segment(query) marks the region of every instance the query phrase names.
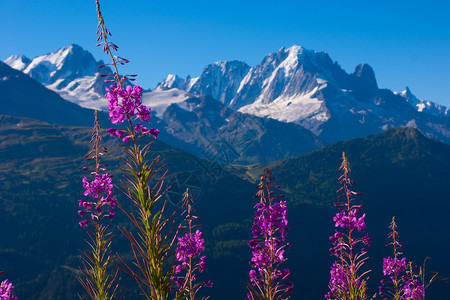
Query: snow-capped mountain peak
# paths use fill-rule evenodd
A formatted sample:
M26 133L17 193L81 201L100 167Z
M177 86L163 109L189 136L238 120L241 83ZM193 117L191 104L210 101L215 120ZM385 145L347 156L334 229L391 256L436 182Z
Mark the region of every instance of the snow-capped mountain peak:
M182 78L177 75L171 74L169 74L162 82L158 84L158 88L163 89L170 89L174 88L181 89L186 89L186 80Z
M12 56L5 60L8 65L28 75L50 89L60 94L64 99L78 104L83 107L104 110L108 107L106 101L103 97L107 85L99 74L111 74L112 72L108 66L98 70L98 66L104 63L101 61L96 61L92 54L76 44L72 44L47 54L39 56L31 60L23 56Z
M52 84L59 79L68 80L73 80L73 79L88 75L94 75L97 70L97 63L93 56L89 52L84 50L79 45L72 44L48 54L37 57L22 71L44 84Z
M22 71L26 69L31 62L31 60L25 56L23 55L13 55L9 57L4 61L4 62L10 66L11 67L20 71Z
M400 94L405 100L413 106L413 108L419 112L423 112L429 114L437 116L448 116L450 112L450 108L448 108L428 100L419 99L413 94L409 88L410 87L406 87L406 89L402 92Z
M236 93L242 80L249 70L250 68L246 63L239 61L219 61L205 67L201 76L194 78L189 77L183 79L175 75L168 75L164 81L159 84L157 88L166 89L170 89L175 88L184 90L191 93L200 95L203 94L209 95L218 100L224 104L228 105Z

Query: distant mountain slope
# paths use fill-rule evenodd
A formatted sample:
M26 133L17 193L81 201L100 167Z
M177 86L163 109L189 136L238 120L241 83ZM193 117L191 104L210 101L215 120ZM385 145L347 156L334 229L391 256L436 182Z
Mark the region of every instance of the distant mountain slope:
M342 152L346 152L355 174L362 178L358 180L358 186L364 182L380 182L376 185L401 183L412 188L422 189L420 186L415 186L413 181L409 180L412 176L425 177L420 182L428 182L431 173L438 178L445 177L450 170L450 146L427 138L419 130L412 128L395 128L379 134L363 138L357 138L333 144L316 151L297 157L262 165L248 167L247 173L250 178L255 177L252 173L259 174L266 167L270 168L279 180L283 182L286 190L296 192L292 195L297 201L305 203L313 203L308 198L307 186L313 185L318 176L325 178L336 177L340 172L331 166L340 166ZM329 205L334 201L334 189L330 186L322 189L329 191L328 195L324 195L320 201L314 200L314 204ZM403 177L392 173L393 167L404 172ZM440 180L435 183L446 184L446 180ZM300 195L298 190L305 190L304 194ZM326 182L336 181L332 178ZM337 186L336 182L332 185Z
M327 53L308 50L300 46L293 46L289 48L281 48L278 52L268 54L259 65L250 68L243 62L218 62L207 66L202 74L197 78L184 80L171 74L159 86L163 88L177 87L198 95L205 94L213 97L241 112L301 125L314 133L328 143L378 133L390 128L406 126L418 128L429 137L450 143L450 124L449 109L430 101L418 100L408 89L403 93L395 93L378 87L373 69L368 64L359 64L352 74L347 74L337 63L332 61Z
M21 72L14 69L0 61L0 114L4 114L16 116L32 118L52 123L59 124L79 126L89 126L92 122L93 110L83 108L62 98L56 93L44 87L40 83ZM102 113L102 121L106 118Z

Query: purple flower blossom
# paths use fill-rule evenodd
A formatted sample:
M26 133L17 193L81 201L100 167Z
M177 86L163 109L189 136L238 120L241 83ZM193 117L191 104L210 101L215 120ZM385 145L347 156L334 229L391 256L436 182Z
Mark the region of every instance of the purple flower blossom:
M175 252L176 259L180 264L173 266L173 274L179 274L185 271L185 276L172 276L172 280L176 285L178 289L177 295L182 295L189 296L189 299L196 299L195 296L198 290L203 286L212 287L212 282L210 281L195 283L198 277L195 273L198 269L199 273L203 273L207 265L206 260L206 256L202 256L198 258L205 249L203 234L200 230L193 230L197 226L193 224L194 220L199 220L199 218L193 215L194 210L191 205L192 200L187 189L184 194L183 205L187 209L182 214L186 214L185 219L185 224L183 227L187 229L182 236L177 238L178 242Z
M248 285L249 292L247 296L250 299L260 296L260 293L270 293L269 299L274 299L277 294L291 291L294 285L282 282L290 276L290 269L278 270L279 265L286 261L285 255L285 247L290 246L286 241L286 235L288 230L287 209L286 201L273 202L279 197L272 195L271 187L275 186L270 182L275 179L267 168L258 187L259 191L257 195L261 200L254 206L255 210L254 222L251 230L253 238L248 244L252 252L252 257L250 263L251 269L249 273L250 281L250 285Z
M88 225L90 221L88 220L83 220L79 222L80 227L84 227L88 226Z
M370 246L372 242L371 241L370 237L367 233L364 237L361 238L363 239L361 239L364 245L369 246Z
M191 259L199 255L205 249L204 244L203 233L198 230L193 234L189 233L185 233L184 237L178 237L178 246L176 249L176 257L179 262L187 262Z
M134 129L135 129L136 132L140 132L143 126L142 127L142 123L137 123L137 124Z
M419 276L413 273L412 263L407 262L406 257L400 258L398 257L403 254L398 250L402 248L397 230L397 227L394 216L389 227L391 231L388 236L393 240L388 245L392 245L394 257L383 258L383 273L385 276L389 276L389 280L381 280L381 285L379 288L379 295L384 296L391 296L396 299L403 299L420 300L424 298L425 294L424 285L418 280ZM402 273L407 273L403 275Z
M111 221L112 219L113 218L115 214L115 210L111 210L113 209L109 210L109 215L108 216Z
M87 208L85 209L90 210L91 208L94 204L94 203L89 201L83 200L78 200L79 202L79 206L82 207ZM82 214L84 215L84 214L86 211Z
M99 174L95 174L95 179L90 182L85 176L82 181L84 189L85 189L84 194L86 196L90 195L94 198L96 198L101 194L107 190L107 194L112 194L113 185L112 182L112 176L108 173L100 175Z
M19 298L12 296L13 289L14 291L14 286L10 283L8 279L7 279L0 283L0 299L3 300L16 300Z
M101 222L103 211L109 211L108 217L111 221L115 213L112 209L117 205L117 201L114 197L113 192L112 174L111 176L108 172L100 174L101 171L105 171L105 165L100 164L100 156L106 153L106 148L99 143L102 141L103 137L100 133L100 128L98 114L96 111L95 116L95 122L90 143L93 144L92 148L86 157L90 160L94 160L96 163L94 171L91 172L92 180L90 180L85 176L83 177L82 182L84 190L83 195L92 197L92 201L85 200L83 199L79 200L79 207L84 208L77 213L83 218L88 211L91 214L92 218L98 220L97 226L100 226L99 222ZM106 129L110 134L120 136L124 133L120 130L114 129ZM90 224L89 221L84 220L78 223L81 227L85 227ZM85 170L89 170L91 168L84 168Z
M173 276L172 278L173 282L177 285L177 287L181 288L182 286L184 281L184 277L177 276Z
M139 118L143 121L146 122L150 121L150 108L148 108L142 104L142 88L137 85L131 86L127 86L124 90L119 83L114 84L116 85L112 85L108 88L106 88L107 93L106 98L109 102L109 113L110 119L113 124L119 124L126 120L126 119L135 117Z
M107 206L114 208L117 204L117 200L113 196L113 191L112 176L108 173L106 173L101 175L97 174L94 175L94 180L90 181L85 177L82 179L84 190L85 188L84 195L86 196L90 196L98 200L98 204L93 202L84 200L79 200L79 206L85 208L85 210L79 210L78 212L82 218L86 212L92 212L92 207L94 207L95 212L99 215L102 211L102 207ZM108 216L111 221L115 213L113 210L109 210L109 214ZM84 227L88 225L88 222L80 222L80 226Z
M125 132L126 131L119 129L109 128L105 130L110 134L110 135L114 137L115 136L119 137L117 138L122 138Z
M124 90L119 82L118 82L106 89L107 92L106 97L108 101L110 121L114 124L120 124L127 119L131 124L134 120L139 119L145 122L150 122L150 108L148 108L142 104L142 89L139 85L127 86ZM110 128L106 130L111 136L116 136L121 139L123 143L128 143L131 139L135 140L135 134L140 132L142 136L147 135L151 135L156 138L160 132L158 129L152 128L149 129L143 126L139 121L134 127L131 127L127 132L126 130Z
M348 280L347 274L342 265L335 263L331 266L330 273L331 276L330 281L330 288L331 292L338 292L340 288L341 289L346 289Z
M349 177L351 170L344 152L343 155L343 161L340 168L345 173L338 179L342 186L337 192L340 193L339 198L345 196L346 202L335 203L335 206L339 207L339 210L333 218L336 228L340 228L330 238L334 246L330 249L331 255L337 258L330 270L329 293L325 295L325 299L347 299L348 295L352 299L365 299L365 295L367 278L364 278L368 271L359 276L359 270L364 264L365 258L367 251L364 247L358 251L356 246L360 243L366 246L370 246L371 242L368 234L362 237L358 237L358 233L363 233L366 228L365 220L366 214L360 215L361 205L354 205L353 202L357 200L356 196L360 195L350 189L354 182Z
M160 133L161 132L157 129L153 128L148 129L145 127L143 127L142 130L142 134L147 134L151 135L155 138L157 138L157 137Z
M331 241L335 242L339 240L342 236L342 233L337 231L335 231L335 234L329 238Z
M403 272L407 269L407 265L406 258L399 259L390 257L386 258L383 258L383 274L385 275L389 275L394 274L398 275Z
M425 296L424 285L423 285L416 279L408 279L403 288L403 298L401 299L405 299L422 300Z

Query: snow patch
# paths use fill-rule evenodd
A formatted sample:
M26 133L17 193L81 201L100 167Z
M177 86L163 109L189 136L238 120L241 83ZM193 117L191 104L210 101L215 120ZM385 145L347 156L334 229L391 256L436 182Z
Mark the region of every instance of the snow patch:
M423 112L424 108L425 110L426 105L422 102L415 105L417 106L419 112Z
M191 78L189 82L187 82L186 86L186 90L189 91L192 87L199 79L201 77L194 77L196 78Z
M239 109L240 112L255 115L261 117L269 117L281 121L298 123L303 120L308 118L312 118L321 123L325 122L329 119L328 115L324 109L324 105L323 101L313 97L319 88L317 87L310 92L302 95L297 95L289 97L281 96L270 103L264 103L261 98L251 104L244 106Z
M11 67L17 70L22 71L28 66L28 63L23 62L27 60L29 61L27 58L21 55L14 55L9 57L3 62L5 63Z
M405 126L406 127L418 128L416 122L416 121L417 120L413 119L408 122L407 123Z
M317 77L316 80L316 81L319 85L324 84L328 83L326 82L328 81L322 78Z
M179 105L182 109L187 109L182 102L189 98L185 91L176 88L165 90L158 88L150 92L143 93L142 97L142 101L144 105L151 108L151 110L155 112L157 117L161 117L169 106L174 103Z

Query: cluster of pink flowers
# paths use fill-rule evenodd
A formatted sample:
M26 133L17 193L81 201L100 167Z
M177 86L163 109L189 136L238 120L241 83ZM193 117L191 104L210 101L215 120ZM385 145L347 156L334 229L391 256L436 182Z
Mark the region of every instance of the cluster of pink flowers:
M189 299L197 299L196 295L200 288L204 286L211 288L213 284L211 280L196 283L198 275L194 273L198 270L202 274L207 266L206 260L206 256L200 256L205 249L203 234L198 228L194 233L194 228L198 226L192 222L200 219L192 214L196 210L192 208L191 203L192 199L187 190L184 194L183 205L186 209L182 214L186 214L185 219L185 225L179 227L187 229L181 237L177 237L178 242L175 252L176 259L180 264L173 266L173 274L179 274L185 271L184 276L172 276L172 280L175 284L178 291L177 295L184 295L186 298L189 294Z
M14 286L10 283L8 279L7 279L0 283L0 300L17 300L18 298L12 295L13 289L14 291Z
M109 102L109 113L110 119L113 124L120 124L127 119L130 122L139 119L145 122L150 122L150 115L151 109L142 104L142 89L139 85L127 86L124 90L119 83L115 84L106 89L107 92L106 97ZM149 129L139 122L137 122L132 131L128 130L111 128L105 130L112 136L115 136L121 139L125 143L129 142L132 137L135 133L141 133L141 135L151 135L156 138L160 132L158 129L152 128Z
M405 257L401 259L389 257L387 258L383 258L383 274L386 275L390 275L394 273L398 275L403 272L407 269L407 264L406 259Z
M252 229L253 238L248 244L252 251L252 257L250 263L251 268L249 275L251 284L247 298L252 299L258 298L259 295L265 295L270 294L270 297L292 291L293 287L292 282L283 283L290 275L290 269L279 270L278 267L287 260L284 255L286 246L290 247L290 244L286 243L286 235L288 230L287 209L286 201L273 202L279 197L272 194L271 187L277 187L270 182L275 179L267 168L265 174L261 179L257 196L261 201L255 205L255 217Z
M206 256L201 256L198 261L197 266L193 266L193 261L196 257L200 256L201 252L205 250L203 233L197 229L195 233L190 233L186 232L183 237L178 237L178 244L176 250L176 260L182 264L175 265L173 269L175 274L178 274L182 272L182 270L188 270L193 267L197 267L200 273L203 273L207 265L206 260ZM175 283L179 289L182 289L186 278L185 276L173 276L172 278ZM206 281L205 284L208 287L212 287L212 281ZM192 274L192 280L196 282L197 274Z
M336 227L346 228L348 230L353 230L357 228L358 232L363 232L366 228L365 222L364 222L366 215L364 214L359 218L358 219L359 214L359 210L357 209L353 209L349 211L351 212L347 212L343 210L342 210L336 214L333 218Z
M336 192L341 193L338 198L345 197L347 201L334 204L340 209L333 218L336 228L342 228L344 231L335 230L335 234L329 238L333 245L330 249L331 255L337 258L331 267L330 271L329 292L325 296L326 299L340 299L348 297L346 296L361 298L365 293L366 278L363 277L366 273L358 274L366 259L367 250L364 247L359 250L355 247L359 244L366 246L370 246L371 242L368 234L359 237L355 234L364 232L366 228L365 219L366 215L364 214L359 218L361 206L353 204L359 194L351 190L351 186L355 183L348 177L351 172L348 161L343 153L343 162L340 168L345 173L338 179L343 186Z
M129 117L131 118L135 116L146 122L150 121L150 108L148 108L142 104L142 89L139 85L129 86L123 89L119 82L114 85L112 85L108 88L106 88L107 93L106 98L109 102L108 106L109 108L109 114L112 124L120 124Z
M178 237L178 246L176 249L176 259L184 264L188 263L189 258L193 258L199 255L205 248L204 244L203 233L196 229L196 232L192 234L188 233L181 237Z
M96 214L92 213L95 208L95 212L99 213L103 211L105 206L107 206L108 216L110 220L114 217L115 213L114 207L117 205L117 200L113 196L113 191L112 176L108 173L100 175L95 173L95 177L93 181L89 181L86 177L83 178L84 196L90 196L94 198L94 201L79 200L79 206L84 208L77 213L82 217L89 212L91 213L91 219L96 218ZM85 227L89 224L90 220L86 219L79 222L81 227Z
M253 240L249 241L249 246L252 250L252 258L250 263L252 267L257 269L259 273L262 273L273 264L277 264L284 261L284 255L285 251L283 245L286 240L286 233L288 229L287 212L286 201L275 202L273 205L262 202L255 204L255 220L252 228ZM289 271L289 270L282 271L275 272L271 275L273 280L277 279L280 276L288 275ZM257 279L256 272L257 271L253 270L250 272L251 282L256 283ZM265 239L263 244L259 238L261 235Z
M422 300L425 296L425 291L424 284L419 281L419 276L413 273L412 264L407 262L406 257L400 258L398 257L403 254L399 249L403 248L400 242L396 224L394 216L389 227L391 230L389 236L392 240L388 245L393 246L393 250L394 257L388 257L383 259L383 273L385 276L389 276L389 280L383 279L379 288L379 295L386 299L389 297L393 299L403 299Z
M417 278L412 279L410 278L405 278L405 284L403 288L403 299L409 299L420 300L424 299L425 295L424 286Z

